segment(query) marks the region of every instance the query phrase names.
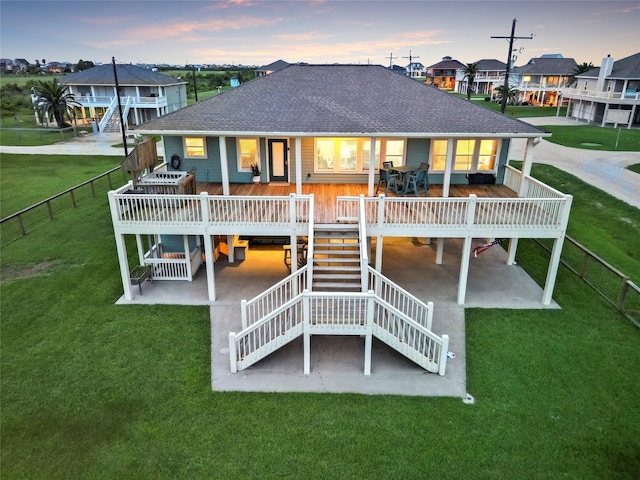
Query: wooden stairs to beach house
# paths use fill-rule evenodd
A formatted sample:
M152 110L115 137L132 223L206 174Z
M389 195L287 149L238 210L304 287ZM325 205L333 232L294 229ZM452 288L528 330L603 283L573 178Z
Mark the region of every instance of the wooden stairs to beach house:
M360 246L358 224L318 224L314 225L313 274L313 291L346 292L361 292L361 283Z

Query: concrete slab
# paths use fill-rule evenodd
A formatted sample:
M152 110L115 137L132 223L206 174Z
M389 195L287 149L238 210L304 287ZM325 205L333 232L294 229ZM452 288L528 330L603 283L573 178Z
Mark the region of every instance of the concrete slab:
M447 334L450 338L449 351L455 353L455 358L448 360L445 377L428 373L378 340L373 343L371 376L364 376L364 339L359 337L333 336L312 336L311 351L312 370L309 376L303 375L303 346L300 338L249 368L236 374L230 373L228 333L241 331L240 300L253 297L288 275L281 246L253 246L248 250L246 260L231 265L222 257L216 264L216 280L217 300L212 303L207 300L206 273L202 267L192 282L144 282L142 296L134 286L134 299L128 302L121 298L119 304L149 304L156 303L198 305L210 305L211 331L211 386L216 391L312 392L464 397L466 393L466 355L464 307L501 308L560 308L554 303L549 307L541 305L542 290L518 265L510 266L505 265L506 252L497 244L471 260L466 304L463 308L456 303L462 241L455 239L445 240L442 265L435 264L436 242L429 245L413 243L407 238L388 238L384 240L383 273L424 301L434 301L433 331L438 335ZM474 245L482 245L485 240L478 240Z

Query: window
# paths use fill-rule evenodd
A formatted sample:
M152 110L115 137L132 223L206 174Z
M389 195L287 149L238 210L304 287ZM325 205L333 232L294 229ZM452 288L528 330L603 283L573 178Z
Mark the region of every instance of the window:
M204 137L184 137L184 154L185 158L207 158L206 147L206 143Z
M454 141L453 163L453 171L458 172L481 171L492 171L495 169L498 146L498 140L461 139ZM431 143L431 167L432 171L444 171L446 166L448 140L433 140Z
M254 138L240 138L238 141L238 171L251 171L251 164L260 164L258 143L258 139Z
M346 173L368 173L371 155L371 140L359 138L317 138L315 142L315 171L319 173L325 172ZM394 165L399 166L404 164L405 150L405 139L381 139L376 141L375 152L376 170L380 167L384 161L392 161Z

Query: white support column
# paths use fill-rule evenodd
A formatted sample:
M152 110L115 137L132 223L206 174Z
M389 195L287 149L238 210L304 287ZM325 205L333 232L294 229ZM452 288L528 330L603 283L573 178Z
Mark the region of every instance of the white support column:
M375 270L381 273L382 267L383 238L383 236L378 234L376 244L376 253ZM384 223L385 205L385 198L384 194L380 194L378 198L378 211L377 226L380 231L383 227Z
M188 281L192 281L193 277L193 274L191 264L190 246L189 241L189 236L184 234L183 239L184 251L187 271Z
M212 236L207 233L204 236L205 260L205 265L207 277L208 295L209 301L213 302L216 300L215 279L215 253L213 245Z
M449 197L449 192L451 180L451 176L453 169L453 161L454 141L453 137L448 139L446 162L443 183L443 197Z
M602 118L601 127L604 127L606 123L606 119L608 114L609 109L609 105L607 102L605 105L605 109ZM615 123L614 128L617 128L617 124L616 125ZM592 108L593 110L593 107Z
M234 263L234 251L235 235L227 235L227 239L228 255L227 253L228 261L230 264Z
M436 264L440 265L441 264L443 263L443 256L444 242L444 238L440 237L438 239L437 237L436 250Z
M380 235L376 237L376 250L375 269L376 271L381 272L382 266L382 261L383 241L383 237L384 236Z
M116 234L115 237L118 256L121 275L123 286L124 296L126 300L132 300L133 298L131 286L130 272L128 264L124 235L120 234Z
M228 162L226 144L226 137L222 136L219 139L220 158L221 170L222 183L223 191L223 195L230 195L229 183L229 179Z
M366 325L365 344L364 367L364 375L371 375L371 362L372 340L373 320L375 307L374 300L375 295L373 290L369 290L368 293L366 315Z
M291 263L291 272L293 273L298 270L297 236L296 229L296 200L294 194L289 194L289 205L290 227Z
M633 121L635 117L637 105L633 104L631 113L627 127L627 129L630 129L633 123Z
M301 137L295 137L295 146L296 178L296 195L302 195L302 176L301 153Z
M464 243L462 248L461 257L460 273L459 277L458 294L457 303L462 306L465 302L466 291L468 278L468 273L470 256L471 252L472 238L468 236L464 239Z
M555 239L553 245L543 294L542 303L544 305L549 305L551 302L561 255L562 248L564 240L564 236Z
M523 191L525 184L524 177L530 175L533 162L534 152L533 153L534 145L534 138L528 138L527 143L525 148L525 152L522 164L522 168L521 170L522 174L520 183L519 196L522 196Z
M368 184L368 196L373 198L374 194L374 187L375 169L377 165L375 165L375 155L376 137L371 137L370 142L370 157L369 161Z
M519 239L517 238L511 238L509 243L509 247L508 247L506 264L511 265L515 264L515 260L518 244Z
M304 289L303 296L303 337L304 359L304 374L309 376L310 372L310 335L309 331L310 319L310 306L309 291Z
M136 234L135 236L138 253L139 265L144 265L144 248L141 235L140 234Z

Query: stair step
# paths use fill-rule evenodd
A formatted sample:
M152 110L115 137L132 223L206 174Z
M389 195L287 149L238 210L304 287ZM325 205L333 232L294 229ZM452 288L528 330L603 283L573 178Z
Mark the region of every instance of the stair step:
M316 250L314 249L314 258L316 258L315 256L318 255L327 255L336 256L343 255L341 256L348 255L359 255L359 250L346 250L342 249L336 250Z
M317 223L313 225L315 231L353 231L358 232L360 227L356 224L324 223L326 224Z
M318 281L329 280L358 280L361 278L361 274L334 273L318 273L314 275L314 282Z
M341 291L350 290L355 290L360 291L361 287L361 283L353 283L331 282L321 282L319 283L313 282L313 290L318 291L322 291L322 289L329 289Z
M360 266L346 265L340 266L342 265L330 265L326 266L320 265L314 265L313 272L321 272L323 273L328 271L359 272L360 270Z

